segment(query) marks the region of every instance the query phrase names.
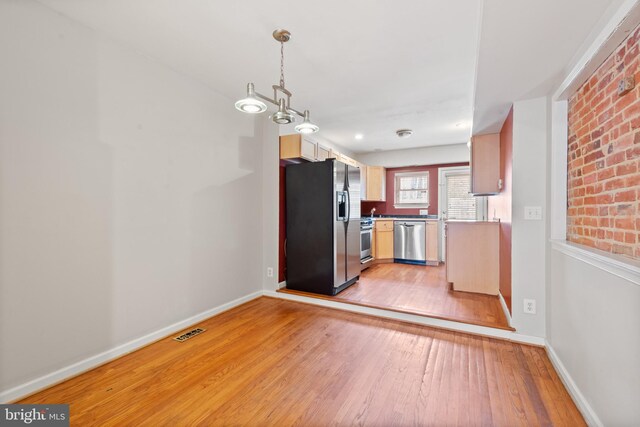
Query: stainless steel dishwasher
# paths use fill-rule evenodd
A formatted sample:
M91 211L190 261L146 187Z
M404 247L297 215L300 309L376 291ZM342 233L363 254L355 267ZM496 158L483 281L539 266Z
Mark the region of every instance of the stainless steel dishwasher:
M394 261L401 263L426 265L426 227L424 221L394 221Z

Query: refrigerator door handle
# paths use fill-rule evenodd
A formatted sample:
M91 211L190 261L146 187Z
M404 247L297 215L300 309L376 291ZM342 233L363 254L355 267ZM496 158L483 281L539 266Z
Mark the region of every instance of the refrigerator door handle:
M345 192L347 203L348 201L347 210L347 215L345 221L346 222L348 223L350 220L351 203L351 199L349 190L347 188L346 194Z

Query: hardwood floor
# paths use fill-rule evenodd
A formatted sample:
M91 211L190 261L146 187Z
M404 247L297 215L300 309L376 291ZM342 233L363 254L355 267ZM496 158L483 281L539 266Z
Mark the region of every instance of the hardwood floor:
M128 355L25 399L22 403L70 403L71 426L149 425L154 426L213 425L290 425L313 426L336 425L460 425L512 426L531 425L579 426L585 423L563 386L542 348L430 328L283 300L262 297L195 325L208 331L182 343L166 338Z
M498 297L489 295L453 291L450 284L446 281L446 270L444 266L433 267L388 263L374 265L363 272L358 282L335 296L322 296L283 289L282 292L286 292L356 304L370 307L390 309L397 311L509 330L514 330L509 325Z

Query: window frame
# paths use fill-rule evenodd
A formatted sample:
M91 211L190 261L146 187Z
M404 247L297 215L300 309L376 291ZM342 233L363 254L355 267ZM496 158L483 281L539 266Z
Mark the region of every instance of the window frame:
M430 177L430 170L425 170L423 171L416 171L398 172L394 174L394 208L399 209L428 209L430 204L430 193L429 189ZM421 176L426 176L426 181L427 203L404 203L398 201L398 196L400 191L417 191L415 190L400 190L399 185L400 179L404 177L418 177Z

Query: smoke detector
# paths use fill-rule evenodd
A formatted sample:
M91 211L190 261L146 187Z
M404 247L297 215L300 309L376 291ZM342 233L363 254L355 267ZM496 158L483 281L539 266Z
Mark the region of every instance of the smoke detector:
M413 133L413 131L409 129L400 129L396 131L397 136L400 138L406 138L410 137Z

